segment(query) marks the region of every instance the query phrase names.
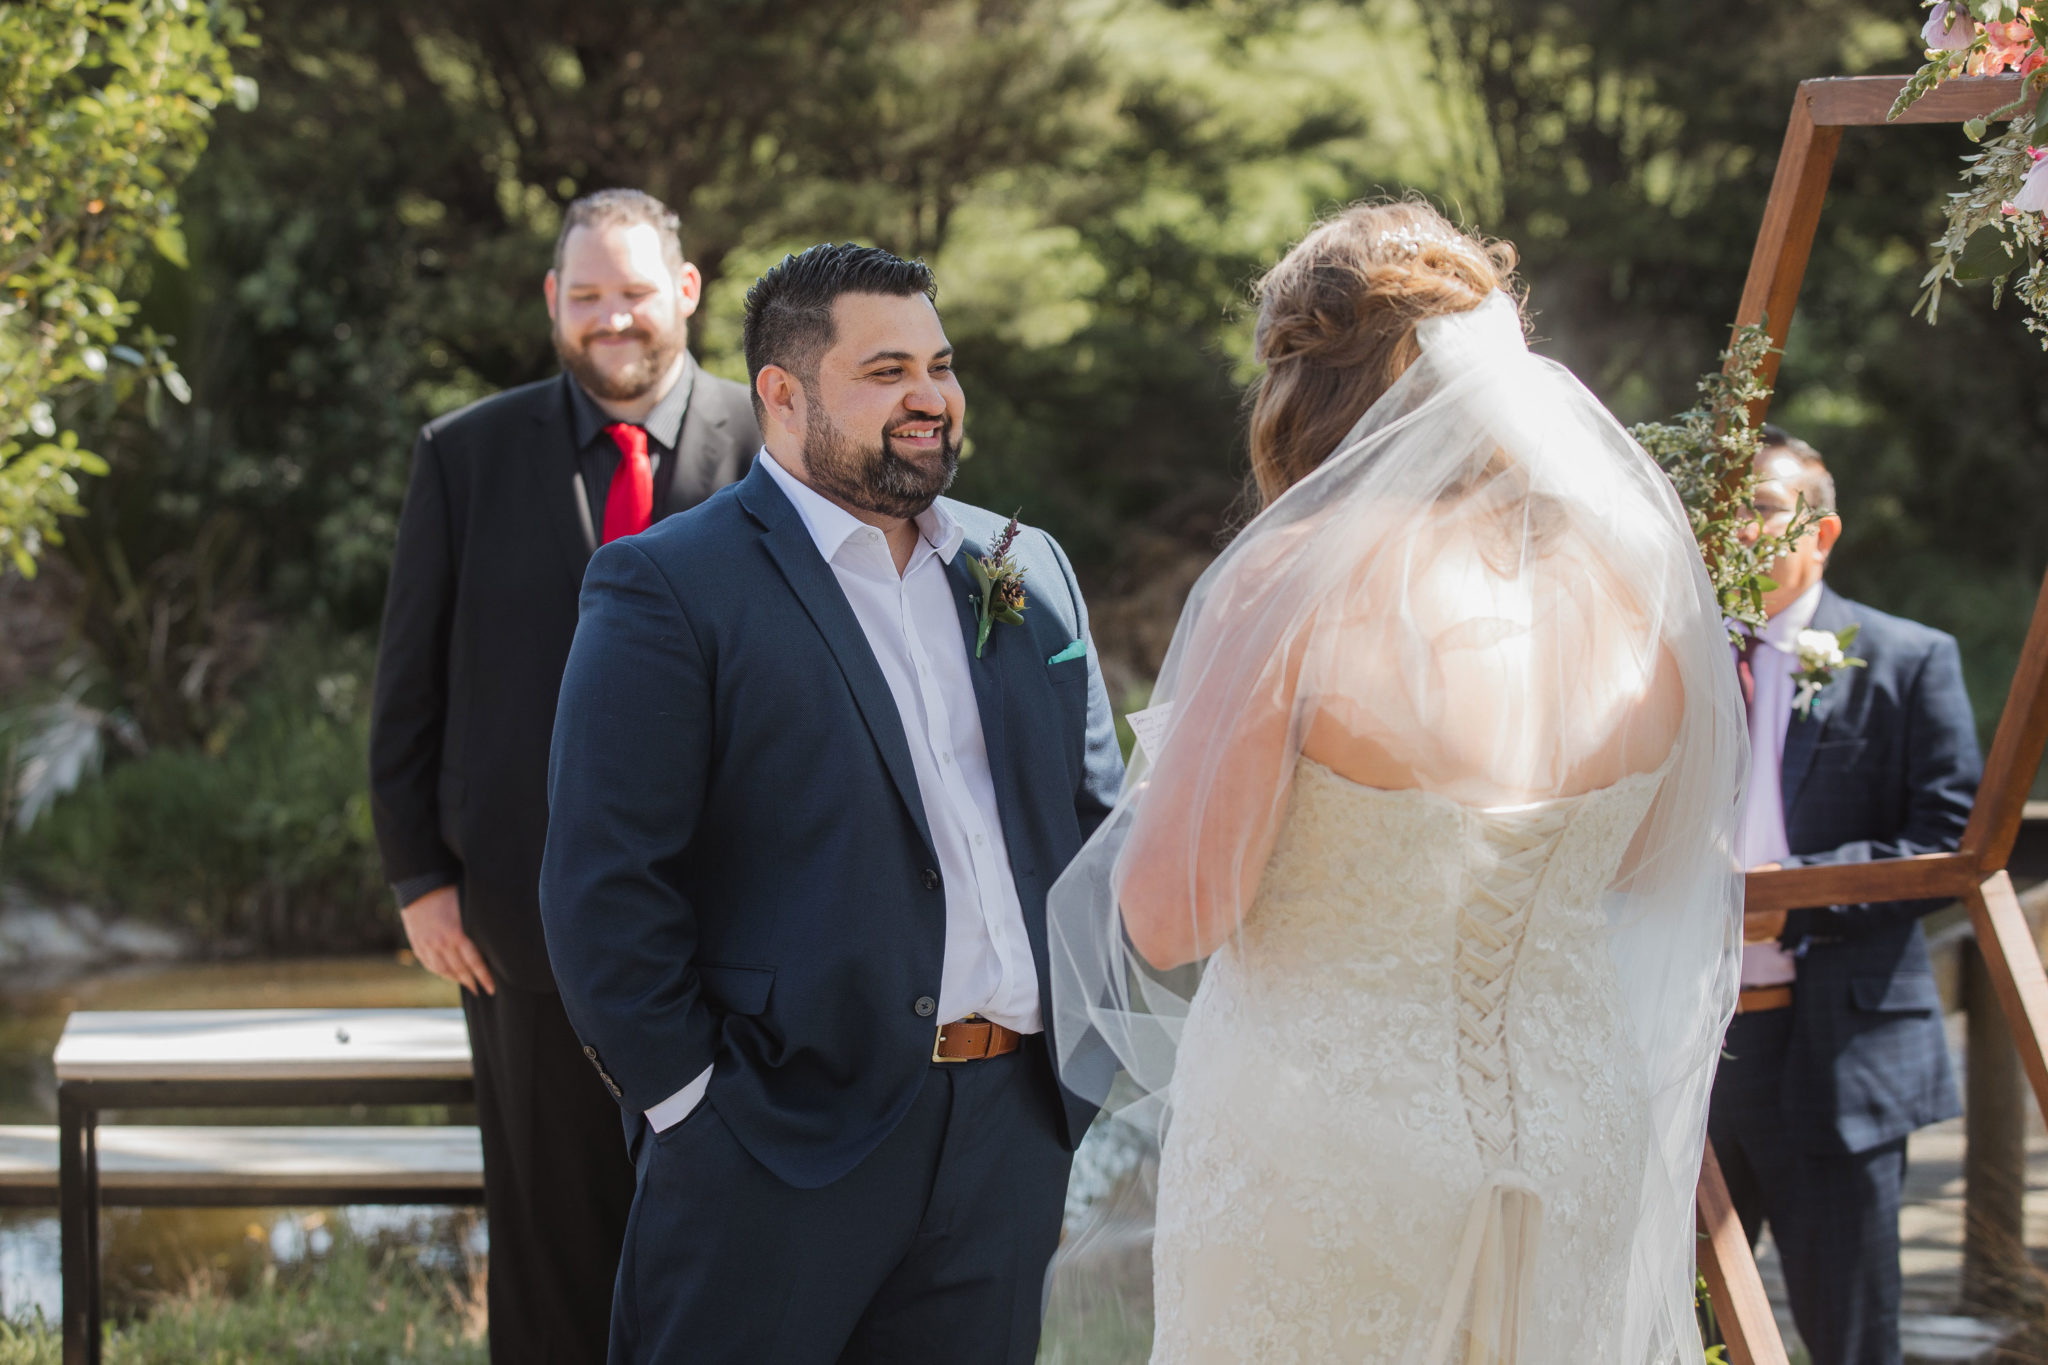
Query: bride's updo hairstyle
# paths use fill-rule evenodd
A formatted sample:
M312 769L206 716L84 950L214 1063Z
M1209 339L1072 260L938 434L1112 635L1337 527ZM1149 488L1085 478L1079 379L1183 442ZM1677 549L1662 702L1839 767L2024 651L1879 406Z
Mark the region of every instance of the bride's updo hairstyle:
M1428 317L1473 310L1494 291L1515 292L1515 251L1507 242L1484 242L1460 231L1426 203L1409 201L1354 205L1319 223L1259 282L1255 356L1266 367L1252 405L1249 442L1252 470L1262 502L1268 505L1332 454L1348 431L1418 357L1417 324Z

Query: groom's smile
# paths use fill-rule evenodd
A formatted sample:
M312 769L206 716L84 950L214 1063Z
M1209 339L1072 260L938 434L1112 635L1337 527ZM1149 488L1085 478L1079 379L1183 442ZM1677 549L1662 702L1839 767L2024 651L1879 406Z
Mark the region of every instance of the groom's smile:
M858 515L897 523L917 516L951 485L958 463L966 400L953 367L953 351L934 306L925 296L852 292L832 301L832 334L811 365L776 366L761 388L768 449L784 466L822 494Z

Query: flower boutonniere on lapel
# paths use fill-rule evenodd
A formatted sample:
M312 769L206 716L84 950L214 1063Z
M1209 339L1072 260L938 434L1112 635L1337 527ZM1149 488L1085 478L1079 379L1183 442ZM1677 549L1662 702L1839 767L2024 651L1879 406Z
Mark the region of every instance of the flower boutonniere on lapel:
M994 624L1022 624L1026 599L1023 585L1024 569L1011 563L1009 554L1019 529L1018 517L1014 515L985 555L968 557L968 567L980 591L975 658L981 658Z
M1867 660L1847 654L1860 630L1860 625L1852 623L1839 632L1808 629L1797 632L1795 651L1798 668L1792 678L1798 689L1792 706L1800 720L1809 719L1814 701L1822 690L1834 681L1838 670L1866 666Z

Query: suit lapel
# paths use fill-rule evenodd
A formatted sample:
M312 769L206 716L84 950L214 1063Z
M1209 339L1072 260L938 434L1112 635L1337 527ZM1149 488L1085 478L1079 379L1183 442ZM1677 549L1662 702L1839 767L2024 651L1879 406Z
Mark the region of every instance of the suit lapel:
M889 773L935 863L935 848L898 709L868 641L830 566L824 561L800 516L759 461L740 486L740 501L766 529L762 543L834 656Z
M579 593L585 571L597 545L590 514L587 491L577 456L567 385L572 382L565 373L536 416L536 448L545 492L546 516L573 586Z
M714 438L722 433L727 424L727 416L707 400L705 378L691 357L691 395L674 452L675 467L670 473L663 515L670 515L687 510L701 502L714 491Z
M1795 714L1789 719L1781 768L1781 798L1786 812L1793 810L1812 763L1816 746L1826 728L1828 718L1841 692L1852 683L1853 670L1841 670L1832 684L1818 692L1808 716L1803 720ZM1842 600L1824 585L1810 629L1838 632L1849 623L1850 613Z

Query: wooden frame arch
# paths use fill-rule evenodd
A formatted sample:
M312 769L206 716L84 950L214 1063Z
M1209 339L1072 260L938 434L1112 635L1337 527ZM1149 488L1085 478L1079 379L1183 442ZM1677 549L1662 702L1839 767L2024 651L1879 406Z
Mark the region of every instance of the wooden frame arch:
M1990 750L1972 814L1957 852L1862 863L1793 868L1747 875L1746 909L1776 910L1878 900L1954 897L1967 905L1986 968L2037 1102L2048 1117L2048 977L2006 869L2030 789L2048 740L2048 576L2043 586ZM1805 80L1797 90L1735 325L1765 324L1772 342L1763 375L1774 384L1844 128L1880 126L1908 78L1903 75ZM1787 1357L1749 1248L1709 1143L1699 1186L1700 1261L1734 1365L1786 1365ZM1905 124L1958 124L1991 114L2020 98L2022 77L2008 76L1952 79L1916 103L1897 122ZM1761 423L1769 398L1752 405L1751 420Z

